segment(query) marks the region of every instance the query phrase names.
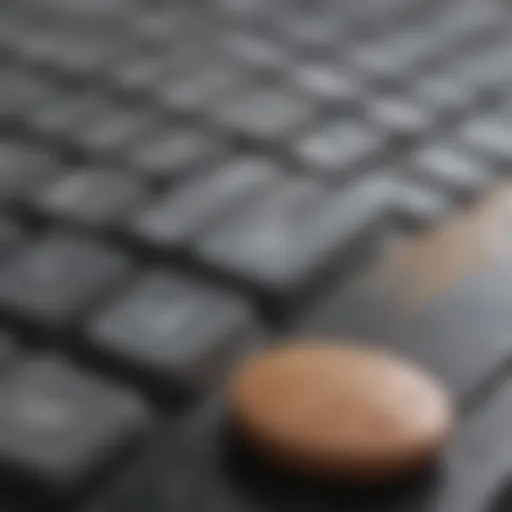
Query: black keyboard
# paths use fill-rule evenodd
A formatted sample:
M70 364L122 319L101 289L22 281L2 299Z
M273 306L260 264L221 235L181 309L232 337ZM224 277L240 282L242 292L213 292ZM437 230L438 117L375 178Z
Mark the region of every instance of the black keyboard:
M44 0L3 0L0 10L0 510L8 512L56 511L85 512L510 512L512 508L512 280L510 218L511 191L504 184L512 166L512 4L506 0ZM259 465L238 450L226 425L224 379L241 358L289 336L346 336L397 350L443 378L458 399L462 420L440 465L406 484L364 492L294 482ZM459 217L470 219L470 233L460 229Z

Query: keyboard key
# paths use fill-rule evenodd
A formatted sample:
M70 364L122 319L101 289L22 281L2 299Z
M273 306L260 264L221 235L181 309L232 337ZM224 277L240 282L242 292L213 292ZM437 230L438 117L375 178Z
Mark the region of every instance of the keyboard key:
M498 91L507 89L512 77L512 73L509 68L511 63L510 54L512 47L512 41L502 41L493 47L487 48L484 47L482 51L477 48L471 55L457 63L453 71L462 83L468 84L481 93L489 89Z
M386 215L391 209L395 200L395 192L379 184L375 186L370 181L356 184L345 189L343 193L330 194L308 182L295 182L277 187L251 208L242 208L197 244L198 257L210 265L253 285L257 289L286 306L300 301L304 294L324 281L327 275L346 266L359 253L356 249L366 245L372 240L377 225L381 227Z
M494 3L474 1L467 2L453 2L439 18L436 24L436 28L438 28L443 36L457 43L457 45L467 45L475 40L476 36L492 35L495 37L501 33L503 29L503 22L507 15L503 3L499 2ZM493 41L488 36L486 42Z
M279 142L297 130L305 126L312 120L313 108L302 98L285 89L260 89L248 90L243 93L235 94L214 107L213 112L214 120L218 122L222 127L245 136L271 142Z
M370 105L369 110L369 116L374 123L391 136L392 140L400 145L410 146L417 143L426 138L434 127L434 119L427 109L423 108L404 98L388 96L379 98Z
M106 229L114 226L121 216L131 211L144 196L145 190L140 180L126 173L105 170L92 167L68 173L55 183L46 188L32 201L32 205L40 212L45 215L59 219L65 222L71 222Z
M446 195L439 191L399 178L394 185L397 189L397 209L400 216L414 228L432 227L433 226L446 218L452 207Z
M367 127L356 121L340 120L342 121L333 121L299 138L294 145L296 154L307 170L326 178L333 178L346 176L374 162L381 155L386 141L382 135L374 132Z
M42 185L59 171L59 166L57 160L50 154L41 149L32 146L4 141L0 143L0 201L4 202L13 201L18 201L24 199L33 191Z
M449 75L438 74L436 75L429 75L419 79L418 84L412 83L413 94L419 103L425 106L425 108L433 108L435 113L448 116L464 114L472 105L475 101L475 94L469 85L456 79Z
M203 107L209 106L211 102L224 97L242 82L242 72L232 65L221 62L213 62L192 71L185 76L181 76L178 81L174 75L168 80L163 79L159 94L159 101L160 105L173 111L186 112L197 112Z
M283 69L290 57L284 47L279 43L257 35L252 35L246 32L227 34L223 42L223 46L227 55L232 57L250 71L278 71Z
M421 148L411 155L410 163L412 172L418 176L449 187L452 192L462 195L471 196L487 188L492 177L483 161L453 144L447 143L438 143Z
M60 234L51 234L22 251L20 255L4 264L0 273L0 304L3 309L37 324L42 324L50 329L55 330L66 328L74 321L97 299L110 289L118 285L127 275L130 266L126 258L113 250L77 237Z
M115 39L104 33L86 34L79 34L76 32L61 32L59 33L52 33L46 53L39 56L44 63L69 76L88 77L99 73L116 55L119 50Z
M137 446L149 429L150 421L149 414L137 396L110 381L85 372L59 359L43 358L26 360L3 377L0 393L0 466L23 485L27 492L37 490L55 502L69 499L115 462L122 453Z
M343 31L342 20L334 15L330 17L320 10L311 9L308 13L300 13L296 16L283 16L280 22L283 28L279 27L284 33L285 40L297 54L302 55L324 56L330 52L334 52L341 31Z
M262 158L247 158L231 160L209 175L192 181L180 188L172 190L158 202L134 217L131 229L138 237L151 245L162 248L171 249L187 243L238 206L250 202L277 183L280 177L280 171L273 163Z
M185 38L169 46L163 46L169 57L169 65L166 70L166 77L170 77L173 74L178 77L184 75L193 69L198 67L203 66L217 55L217 47L216 42L202 36L196 37L201 31L206 29L203 27L189 27L189 30L196 30L196 36ZM184 34L186 29L182 27Z
M305 93L310 95L315 99L340 108L352 109L356 107L360 98L361 93L360 89L361 85L357 83L354 77L349 75L346 71L337 69L333 66L314 64L309 64L301 62L290 72L289 80L291 86L299 87Z
M135 108L125 108L107 103L105 103L85 124L77 128L73 135L73 139L78 145L91 152L98 154L111 154L127 147L132 141L145 134L148 130L152 129L153 123L153 118L149 111Z
M135 24L134 29L138 37L142 39L144 43L154 43L156 45L165 47L167 43L177 40L183 27L183 17L179 11L179 7L175 8L169 4L164 6L159 6L159 8L150 10L142 8L136 13L134 22ZM153 52L148 52L148 57Z
M27 120L31 128L38 134L47 137L58 138L59 141L70 141L75 130L84 123L88 122L102 106L102 101L100 97L92 93L76 94L57 91L52 97L35 108L29 114Z
M512 148L509 142L512 135L512 122L507 115L488 115L469 120L460 127L460 140L463 145L483 156L491 159L493 163L499 166L509 166L512 162Z
M142 381L173 396L178 392L189 394L203 391L223 378L230 366L254 338L253 324L247 306L236 297L175 274L159 272L153 272L135 283L123 296L91 322L89 328L90 346L106 359L110 359L112 363L133 369Z
M13 116L19 116L24 114L36 105L45 100L50 93L50 87L39 78L18 70L9 69L9 70L2 69L2 80L0 84L0 121L6 120Z
M137 144L134 145L129 158L135 169L143 175L154 178L165 179L179 178L182 174L201 170L207 165L211 165L223 151L222 144L210 133L198 130L183 128L178 130L174 129L167 129L160 131Z
M140 47L134 52L124 58L109 71L110 80L115 88L122 91L132 93L148 93L154 91L159 81L166 74L166 68L170 66L168 53L163 51L157 51L153 48Z
M347 35L347 20L342 17L337 7L325 1L307 6L307 2L297 2L302 5L294 5L291 10L284 12L281 20L275 20L282 25L283 37L298 55L308 54L320 60L325 59L339 55L337 45Z
M386 190L390 197L394 197L394 203L393 214L401 227L421 228L430 227L446 217L451 208L447 194L426 185L420 184L405 177L407 173L394 168L378 168L369 172L367 180L377 189Z
M27 61L33 65L41 61L40 55L44 56L48 52L48 48L52 49L54 44L54 40L51 36L51 33L40 26L38 27L34 25L33 21L25 19L20 23L21 33L14 41L11 41L12 50L25 61Z
M371 85L380 89L397 89L407 77L410 70L406 57L400 58L397 55L397 50L389 43L374 45L369 44L356 46L351 50L350 61L355 69L363 76L365 81Z

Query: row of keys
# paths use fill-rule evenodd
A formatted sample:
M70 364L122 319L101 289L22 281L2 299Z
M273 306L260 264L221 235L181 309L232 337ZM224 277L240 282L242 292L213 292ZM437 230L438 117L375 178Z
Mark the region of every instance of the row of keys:
M47 334L59 335L64 349L75 349L81 340L70 340L70 326L77 325L88 331L83 343L85 350L96 353L105 365L134 371L136 378L154 388L163 387L165 392L195 392L217 380L228 362L254 338L257 330L247 305L240 298L190 278L161 271L137 278L125 256L111 249L76 237L54 234L20 252L13 261L5 263L0 276L0 307L20 320L46 329ZM105 303L110 294L121 286L122 290L113 296L111 304ZM87 314L91 320L83 322Z
M5 142L0 146L5 164L0 171L0 197L3 202L22 202L40 215L65 222L104 229L121 227L149 244L162 248L171 248L184 242L199 228L204 229L216 219L229 216L246 197L252 199L279 182L294 182L286 168L279 166L275 160L258 157L234 157L220 160L222 152L215 158L207 160L208 148L201 144L203 138L196 132L176 132L165 148L164 140L143 142L134 148L134 161L141 162L130 172L114 168L88 166L65 170L51 155L38 149L15 143ZM413 182L424 183L462 195L471 195L485 188L493 175L486 170L485 160L476 158L464 145L444 142L421 146L409 155L409 164L395 171L406 175ZM356 141L359 145L330 144L319 137L305 141L301 151L308 151L310 161L309 172L341 181L347 177L348 170L371 162L373 154L364 143L363 132L348 124L329 127L341 139L352 131L360 134ZM161 179L165 183L181 174L188 178L181 186L170 189L159 198L155 198L150 185L153 179ZM378 138L367 132L368 141L378 142ZM216 151L213 143L210 151ZM161 153L155 150L161 145Z
M361 170L385 156L397 144L409 150L416 145L427 143L435 134L440 118L429 114L429 107L443 108L448 113L465 108L471 97L461 104L464 96L455 98L442 84L434 79L424 83L426 88L416 91L419 100L415 103L398 96L389 95L368 97L368 103L360 112L362 118L346 117L337 121L316 119L320 112L314 103L304 102L303 97L289 88L281 87L266 89L249 88L219 103L208 117L222 129L237 136L243 135L254 141L263 141L287 147L306 170L327 178L341 174L347 169ZM66 141L98 157L122 156L142 173L157 178L174 177L186 170L200 168L225 153L225 145L211 130L188 127L174 128L152 115L148 109L117 105L92 94L81 95L54 93L54 98L29 108L31 91L17 84L20 79L36 84L33 78L7 74L15 80L11 85L8 78L2 85L12 87L20 102L7 92L5 114L16 111L25 120L28 126L39 134L61 142ZM504 117L483 114L463 122L458 137L463 147L480 152L483 157L508 163L509 158L499 141L505 140L510 125ZM33 92L38 97L37 86Z
M67 75L83 79L94 76L116 88L154 93L164 105L183 108L203 108L220 96L224 96L251 76L246 70L260 70L275 67L281 74L288 75L289 64L298 54L301 68L309 57L304 51L312 40L324 47L327 55L339 46L339 23L328 23L319 8L319 21L314 20L311 11L307 16L287 17L279 25L279 37L269 39L266 34L232 33L213 28L200 46L189 37L199 23L195 19L188 31L184 29L189 24L182 12L166 8L149 13L136 21L134 11L121 22L125 30L92 32L75 20L72 30L56 23L43 29L40 25L15 17L0 28L5 34L0 40L15 39L4 43L27 61L49 66ZM386 38L368 43L347 42L348 54L345 69L350 78L376 85L389 83L401 86L421 72L416 68L435 62L444 62L458 48L468 46L473 39L484 38L482 34L499 34L503 24L503 9L494 3L485 9L456 6L425 25L396 32ZM507 52L503 49L483 58L484 69L478 74L484 81L503 80ZM130 31L133 24L136 33L156 30L160 46L148 46L147 36L140 39ZM169 20L166 31L160 28L166 24L161 20ZM290 46L298 46L293 53L288 51ZM335 54L336 63L344 59ZM326 27L335 35L326 34ZM463 72L459 78L468 79Z
M289 149L306 171L325 177L343 175L346 168L361 170L385 156L397 144L409 150L416 145L427 143L436 134L441 117L429 114L430 106L445 109L446 113L463 110L475 97L455 96L447 91L441 77L436 83L435 77L423 83L427 87L413 92L419 97L416 103L399 96L369 96L365 107L359 106L361 118L349 116L337 121L318 119L318 103L305 101L296 87L250 88L240 89L239 94L220 102L207 117L224 130L237 136L246 135L251 140L275 143ZM6 88L3 120L15 114L25 121L28 127L40 134L60 142L66 141L98 157L122 156L142 173L158 178L173 177L190 168L194 170L219 157L225 152L225 144L209 130L188 127L174 128L155 116L146 108L117 105L94 94L62 94L23 72L9 73L1 85ZM505 117L484 113L480 116L463 121L458 135L464 151L470 150L498 164L508 164L510 157L500 141L505 140L510 126ZM305 88L317 87L314 82ZM325 93L320 88L319 99Z
M78 225L122 232L146 246L167 252L195 245L218 223L247 208L257 198L280 205L281 199L276 191L276 199L270 199L270 190L276 186L286 195L297 180L273 158L253 157L227 157L212 140L210 150L202 144L202 135L192 131L182 131L170 138L171 153L167 159L163 140L142 142L134 147L134 162L141 162L132 171L88 166L69 170L59 163L52 154L26 144L4 141L0 147L5 162L0 171L0 197L3 203L13 202L22 204L40 217L59 221L63 225ZM415 195L413 189L422 188L424 197L438 190L439 200L414 205L409 200L408 213L413 219L425 204L437 205L446 194L463 198L472 197L485 189L493 178L487 162L493 157L498 165L508 162L505 148L502 153L485 147L485 133L477 140L476 130L498 130L500 124L491 124L494 118L482 118L462 129L459 143L440 142L418 147L401 167L374 168L374 175L390 174L403 175L407 181L402 202ZM305 140L302 150L309 149L310 164L306 170L315 175L337 171L335 175L327 177L342 181L349 170L371 165L373 152L368 150L380 140L377 135L366 133L368 144L364 143L363 128L345 123L332 124L328 127L334 134L330 137ZM169 189L157 198L151 185L153 179L161 178L166 183L181 172L188 178L182 185ZM328 140L352 133L360 133L353 144L345 145ZM247 238L253 238L260 229L262 221L249 221L257 227L247 231ZM244 211L243 216L258 217L258 212ZM149 151L156 145L162 145L162 153ZM319 204L323 193L319 192L313 203ZM486 153L486 158L479 159L475 154ZM336 199L328 194L324 197L330 202ZM146 159L151 157L155 161L152 167ZM287 210L284 199L280 208ZM502 130L508 127L503 119ZM285 233L290 231L286 222ZM494 145L500 141L495 136Z
M298 298L320 283L325 276L345 265L344 256L355 255L354 245L364 246L372 239L376 229L391 216L398 214L407 219L418 217L427 223L444 210L441 193L436 201L434 192L402 181L399 177L369 177L340 192L328 192L312 182L301 180L284 180L284 174L264 160L237 160L221 172L195 182L135 215L126 228L145 245L164 252L188 248L203 263L259 290L273 300L285 302L294 297ZM66 325L109 287L124 279L131 267L129 255L83 238L55 234L43 238L5 267L0 280L0 297L6 307L13 312L28 312L43 323ZM116 174L84 174L79 172L64 178L39 196L33 207L52 218L107 229L142 196L136 182Z
M282 232L275 223L273 229L283 233L285 239L290 240L292 231L290 223L283 220L291 217L286 211L294 212L294 204L303 204L302 194L311 197L312 210L304 206L304 215L309 218L322 210L319 205L324 202L338 204L337 195L326 194L312 184L295 183L274 161L261 158L235 158L216 169L167 192L157 201L151 193L143 174L131 173L91 167L65 173L50 155L41 156L41 152L35 148L28 151L26 145L5 142L2 147L6 164L0 171L0 182L4 201L12 199L22 200L38 213L50 218L72 223L109 229L115 226L135 236L145 244L160 249L173 249L188 245L197 246L200 257L210 263L218 261L217 250L210 256L210 248L225 230L231 240L238 229L229 222L207 236L214 242L202 243L202 232L214 224L219 223L241 209L247 224L242 230L245 238L238 240L233 248L234 252L258 245L266 218L273 222L273 216L266 212L263 218L258 212L248 208L250 200L260 197L264 201L262 211L283 212ZM411 166L401 172L410 174L410 190L414 189L414 181L424 181L439 186L440 193L448 186L456 193L474 194L485 188L492 176L484 170L485 166L461 146L433 145L420 148L411 154ZM311 157L335 168L335 162L348 162L345 167L354 167L359 160L364 158L364 149L354 145L324 144L330 155L322 156L320 139L314 145L312 140L309 145L317 148L317 153L310 149ZM176 138L177 148L183 151L182 163L198 158L196 150L200 145L200 139L184 137ZM147 174L158 176L158 169L166 169L162 155L161 167L147 168ZM343 232L343 219L339 218L339 227L333 226L333 241L338 240L338 228ZM350 133L349 125L337 127L341 134ZM220 264L213 264L231 271L223 256ZM351 195L341 193L339 208L344 208L342 198ZM259 248L268 251L270 238ZM243 257L237 253L235 268ZM276 234L273 239L276 244L282 239ZM180 151L175 151L171 158L178 158ZM298 256L304 248L292 251ZM174 173L170 161L167 170ZM356 181L354 190L360 190Z

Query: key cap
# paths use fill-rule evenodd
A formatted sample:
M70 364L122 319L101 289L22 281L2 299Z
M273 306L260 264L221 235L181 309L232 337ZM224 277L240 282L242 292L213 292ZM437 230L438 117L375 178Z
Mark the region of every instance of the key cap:
M446 219L453 206L450 202L446 194L442 192L422 184L420 185L388 171L388 178L386 176L386 171L383 171L383 181L389 179L392 182L387 185L396 189L397 214L401 220L414 229L419 229L428 227L432 227L441 221Z
M170 65L168 52L162 51L155 51L154 48L148 48L142 47L131 53L122 59L116 64L110 72L110 78L115 88L125 92L134 93L149 93L154 91L160 79L165 76L167 69Z
M331 66L300 62L289 74L290 85L299 87L307 94L327 104L341 108L352 109L356 108L361 94L360 90L361 84L357 83L356 79L344 70L339 70Z
M510 69L510 52L512 48L512 41L501 40L494 47L486 48L484 47L483 51L476 50L471 56L471 58L461 59L460 63L455 67L454 72L459 78L461 82L468 84L481 93L487 90L506 90L512 76Z
M234 361L254 339L253 323L247 305L235 296L176 274L155 271L139 280L124 294L89 324L90 347L113 364L131 368L143 383L163 392L168 396L174 396L177 392L189 395L202 391L219 382Z
M318 13L313 10L306 14L299 13L295 16L283 17L282 24L282 28L287 42L298 55L313 55L324 56L335 48L340 32L344 29L341 25L341 19L333 16L329 17L320 11Z
M32 76L31 74L15 69L4 69L2 75L2 81L0 85L0 121L5 120L14 116L20 116L31 110L35 106L44 101L50 93L50 86L42 81L39 77Z
M460 135L459 139L464 146L474 151L483 156L491 159L493 163L501 167L505 167L512 163L512 149L510 146L509 141L512 134L512 123L507 115L487 115L468 120L461 127L459 131Z
M385 143L385 139L381 134L374 132L367 127L357 122L343 120L330 122L299 138L294 145L294 149L297 156L306 168L324 178L333 178L342 177L374 162L382 153Z
M336 284L326 298L301 319L297 319L299 337L309 334L345 336L391 347L425 366L441 376L458 396L466 396L510 357L511 347L509 336L510 318L506 308L511 292L512 273L509 258L510 239L508 225L511 190L504 186L495 190L470 209L440 224L436 230L421 237L399 243L382 256L382 260L355 279L350 287Z
M384 90L396 89L401 86L409 71L409 63L403 58L397 58L396 50L389 43L376 45L366 44L353 47L349 56L350 61L355 69L364 76L366 82L379 89Z
M112 154L128 146L134 140L141 136L153 127L153 118L149 111L135 108L126 108L106 103L83 125L77 128L73 135L73 140L80 146L91 152L98 154Z
M485 162L454 144L441 142L428 145L419 149L411 155L410 160L411 171L419 177L447 186L454 193L463 196L470 197L483 190L489 185L492 177L487 168Z
M178 178L183 174L202 170L207 165L211 165L223 151L222 144L213 134L199 130L183 128L184 129L163 129L139 143L134 145L129 158L136 170L142 175L165 180L169 179Z
M25 360L4 377L0 393L0 465L18 485L23 485L27 492L35 490L55 502L68 500L87 486L92 478L104 473L125 452L137 446L150 428L150 416L144 405L135 394L110 381L72 366L64 360L47 357Z
M249 89L238 94L234 94L213 108L213 118L221 126L241 135L271 142L277 142L281 141L292 133L310 122L313 115L313 107L302 98L285 89L264 89L260 87L256 90Z
M283 45L260 36L256 34L253 35L245 32L227 34L224 39L223 43L223 47L227 55L232 56L235 61L245 67L250 71L277 71L282 69L289 60L289 56Z
M443 16L440 16L437 22L437 28L444 37L456 42L459 46L475 40L476 36L501 34L503 27L503 22L506 18L506 14L501 3L486 3L472 1L467 3L454 3L448 7Z
M373 122L380 126L384 132L388 133L394 142L401 146L407 147L426 139L435 125L435 120L426 109L422 108L418 105L404 98L389 96L378 98L369 108L369 115Z
M469 84L463 82L448 74L439 73L435 75L430 75L420 79L417 84L413 82L412 86L414 91L414 95L421 104L428 108L433 108L440 115L451 116L463 114L472 106L476 99L475 92Z
M67 222L76 223L103 229L112 228L122 215L131 212L144 196L145 190L140 180L128 174L91 167L68 173L38 194L32 202L32 206L44 215Z
M215 3L216 8L227 15L236 19L257 18L263 13L268 12L269 4L268 0L259 1L253 0L216 0ZM270 6L273 6L271 2Z
M114 58L119 51L117 41L109 34L104 33L84 34L80 34L76 32L70 32L60 31L51 34L46 53L38 55L39 59L44 63L49 66L68 76L75 77L85 78L96 75L107 65L110 60Z
M0 274L0 307L15 315L57 331L66 328L82 314L93 302L126 278L130 269L128 258L107 247L76 237L57 233L53 233L22 251L20 255L5 263Z
M4 141L0 143L0 201L4 202L19 201L24 199L38 187L43 185L47 180L56 175L59 170L58 162L52 155L41 149L28 145L12 142Z
M158 45L169 43L180 36L180 29L183 29L184 16L180 13L179 8L174 8L174 6L167 5L165 6L158 6L156 10L141 9L136 13L134 29L138 37L142 38L144 43L155 43Z
M236 277L262 291L274 303L285 307L301 301L308 290L318 287L329 275L346 267L364 245L367 249L377 225L381 226L395 199L395 193L386 187L374 186L369 180L347 188L343 193L330 194L308 182L297 182L277 187L251 208L243 208L215 229L196 245L198 257L211 266Z
M227 162L213 173L171 191L158 202L136 215L131 225L131 231L146 243L159 248L174 249L188 243L231 212L238 206L255 200L266 190L279 181L281 171L272 161L261 158L244 157Z
M278 473L254 462L254 458L240 448L226 427L228 416L223 400L211 401L188 418L180 428L166 439L153 454L151 460L144 468L144 478L140 467L138 478L132 474L86 512L105 512L122 508L125 503L142 504L147 502L147 496L152 496L151 504L156 512L163 512L169 508L207 512L211 511L248 512L256 510L292 510L326 512L344 511L387 512L420 510L424 512L466 511L471 512L496 512L490 507L497 486L509 475L511 456L508 444L512 405L511 385L506 385L500 393L492 397L478 409L461 419L452 442L439 461L439 465L412 481L404 482L401 486L359 490L350 487L310 485L306 480L282 479ZM202 481L202 492L197 492L197 481Z
M59 141L72 139L74 131L84 123L88 122L102 106L102 101L100 97L92 93L76 94L57 91L54 96L32 110L28 116L27 120L31 128L37 133L43 136L58 138Z
M59 50L59 45L54 33L48 27L42 26L36 26L27 19L24 24L25 33L23 38L19 39L16 45L17 52L24 60L28 60L31 64L43 67L47 65L48 56Z
M197 112L202 108L230 93L242 80L242 73L232 65L221 62L213 62L193 70L185 76L180 77L178 81L175 76L163 80L159 92L159 100L162 107L172 111L187 112Z
M176 42L174 45L164 47L169 57L169 66L167 69L167 76L174 74L178 77L183 75L189 72L196 67L202 66L217 55L217 49L215 43L210 40L206 37L189 37ZM205 28L191 27L190 30L195 30L196 34L200 33ZM182 30L186 31L183 25Z

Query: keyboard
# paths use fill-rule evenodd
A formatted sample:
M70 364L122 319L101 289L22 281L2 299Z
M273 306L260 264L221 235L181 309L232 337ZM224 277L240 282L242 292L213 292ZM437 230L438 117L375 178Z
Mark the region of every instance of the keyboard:
M153 512L503 512L512 510L512 305L511 224L512 187L506 182L512 165L512 5L506 0L318 0L310 3L299 0L45 0L4 0L0 10L0 507L2 511ZM405 355L442 378L455 396L462 415L454 437L439 466L401 485L367 491L300 483L271 472L238 450L226 424L225 378L243 357L289 338L323 336L381 346Z

